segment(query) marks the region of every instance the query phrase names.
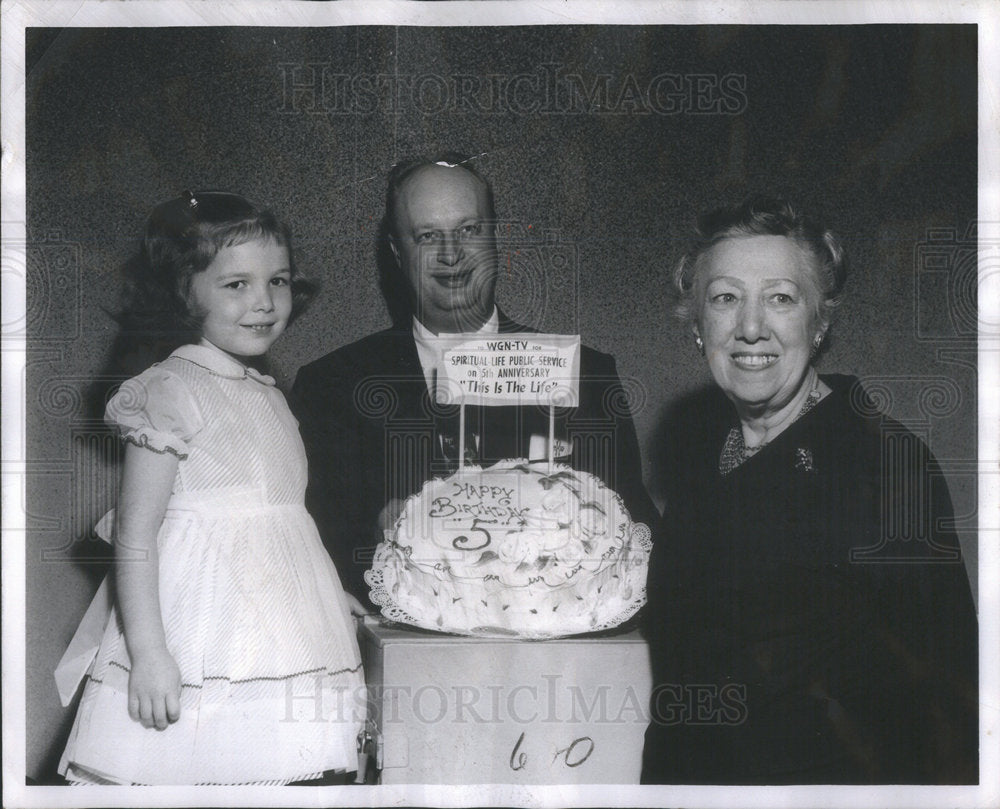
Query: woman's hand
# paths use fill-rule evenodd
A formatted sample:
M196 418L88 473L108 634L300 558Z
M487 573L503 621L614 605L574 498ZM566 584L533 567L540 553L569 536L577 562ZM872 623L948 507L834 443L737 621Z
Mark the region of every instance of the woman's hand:
M130 717L147 728L165 729L169 723L176 722L180 716L180 702L181 680L178 666L166 648L145 651L133 657L129 681L128 708Z

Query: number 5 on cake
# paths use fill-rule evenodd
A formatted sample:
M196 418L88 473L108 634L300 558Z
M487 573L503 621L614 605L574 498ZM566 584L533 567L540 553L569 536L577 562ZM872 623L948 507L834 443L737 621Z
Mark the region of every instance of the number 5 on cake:
M474 538L464 535L457 536L453 541L453 545L456 549L468 551L474 551L483 549L491 544L491 536L488 531L477 526L484 523L494 523L497 521L485 521L478 518L474 518L470 530L470 534L475 533L480 536ZM481 540L481 544L467 544L476 542Z

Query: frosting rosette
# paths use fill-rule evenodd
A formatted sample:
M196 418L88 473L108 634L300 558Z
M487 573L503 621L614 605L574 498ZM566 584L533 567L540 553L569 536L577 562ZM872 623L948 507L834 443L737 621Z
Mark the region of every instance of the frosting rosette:
M502 563L515 566L528 565L529 567L542 557L545 549L545 537L543 533L529 530L508 532L499 542L497 550L497 556Z
M645 525L632 522L619 496L594 476L563 466L509 459L488 468L468 467L448 478L432 480L406 502L402 514L376 550L372 568L366 574L372 598L388 619L421 627L462 634L542 639L610 629L629 619L645 602L645 581L651 534Z

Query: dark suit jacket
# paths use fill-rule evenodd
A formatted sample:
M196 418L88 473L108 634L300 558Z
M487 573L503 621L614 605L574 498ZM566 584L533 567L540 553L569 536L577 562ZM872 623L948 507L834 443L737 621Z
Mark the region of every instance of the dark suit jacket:
M429 394L411 330L390 329L368 336L300 368L290 398L306 448L310 468L306 504L347 589L367 604L368 589L362 578L380 538L377 526L378 515L391 498L403 499L419 491L427 480L450 473L449 461L442 457L438 436L442 423L453 422L458 408L437 405ZM643 485L639 448L625 392L612 357L582 346L579 407L556 409L556 435L572 443L571 466L597 475L621 495L633 519L652 525L658 515ZM479 438L479 462L485 465L504 458L527 457L531 434L548 435L548 409L534 406L466 408L467 425ZM501 316L500 332L532 331Z

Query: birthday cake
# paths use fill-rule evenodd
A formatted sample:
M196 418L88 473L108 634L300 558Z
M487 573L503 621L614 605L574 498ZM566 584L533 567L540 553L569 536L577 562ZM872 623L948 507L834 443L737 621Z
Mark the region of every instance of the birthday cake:
M645 583L651 532L643 523L633 523L619 496L596 477L564 465L507 460L486 469L469 466L448 478L429 481L419 493L409 498L394 528L376 548L372 569L365 573L372 599L389 619L430 629L469 635L549 638L610 629L632 616L645 602Z

